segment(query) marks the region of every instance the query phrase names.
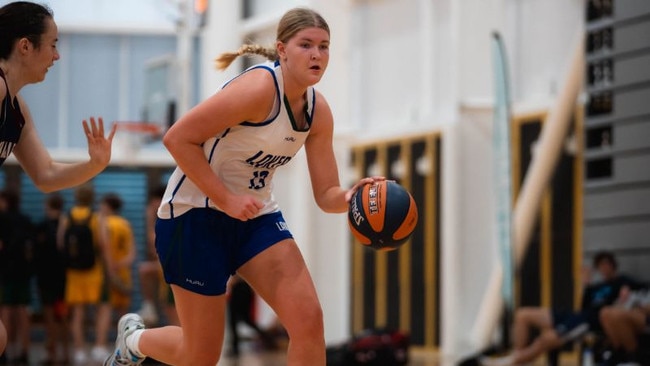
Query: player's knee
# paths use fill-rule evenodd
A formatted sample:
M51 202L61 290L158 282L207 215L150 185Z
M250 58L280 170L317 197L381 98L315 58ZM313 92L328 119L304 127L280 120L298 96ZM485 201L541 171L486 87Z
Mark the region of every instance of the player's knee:
M311 324L311 327L315 328L315 331L320 332L324 329L322 308L317 304L309 307L305 312L305 319L307 319L309 324Z
M303 306L300 311L293 314L293 319L290 321L291 325L287 326L287 330L294 339L297 337L307 337L311 338L316 337L323 336L324 330L323 315L322 308L317 304L309 306Z

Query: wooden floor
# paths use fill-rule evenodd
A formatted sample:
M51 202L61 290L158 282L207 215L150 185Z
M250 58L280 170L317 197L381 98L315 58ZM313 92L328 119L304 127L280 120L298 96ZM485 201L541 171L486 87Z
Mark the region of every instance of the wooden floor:
M239 357L228 357L224 356L217 366L286 366L286 356L284 351L268 352L257 351L250 349L243 351ZM415 349L411 351L409 366L447 366L440 363L436 352ZM34 343L30 352L28 366L33 366L42 365L41 361L45 355L45 351L41 343ZM560 366L578 366L577 358L573 355L568 355L560 360ZM543 357L530 366L545 366L546 364ZM88 362L87 366L101 366L101 362L92 363ZM163 364L146 363L145 365L163 366Z
M284 353L249 353L241 356L237 359L233 358L226 358L219 362L218 366L286 366L286 358ZM409 366L438 366L437 357L432 353L413 352Z
M284 353L248 353L243 355L238 358L226 358L220 361L217 366L286 366L286 358ZM433 352L415 350L410 353L410 361L408 366L442 366L438 359L437 353ZM568 355L560 360L560 366L579 366L576 358L571 355ZM530 366L546 366L545 358L541 358Z
M284 353L248 353L243 355L237 359L233 358L226 358L219 362L218 366L286 366L286 358ZM436 352L413 350L410 355L410 361L408 366L442 366L438 359ZM560 366L579 366L575 356L570 354L562 357L560 361ZM543 356L530 366L546 366L546 361Z
M282 352L249 352L243 354L237 358L229 357L225 357L219 362L217 366L286 366L286 355ZM419 353L415 352L411 356L410 366L439 366L435 354L429 353Z
M216 366L286 366L286 353L281 351L273 352L262 352L246 350L238 357L223 357ZM411 361L408 366L438 366L437 358L435 354L430 352L421 352L415 351L410 355ZM39 343L31 344L31 350L29 356L29 361L28 366L39 366L44 364L41 361L45 358L45 351L43 345ZM102 362L89 362L85 366L101 366ZM142 366L150 365L155 366L163 366L164 364L147 363Z

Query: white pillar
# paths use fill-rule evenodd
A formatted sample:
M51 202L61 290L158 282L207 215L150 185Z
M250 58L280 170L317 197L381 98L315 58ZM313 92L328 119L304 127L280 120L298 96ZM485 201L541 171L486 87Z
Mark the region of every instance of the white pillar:
M220 85L234 75L239 71L235 65L231 65L226 71L219 71L215 69L213 60L220 54L238 49L242 43L239 30L241 21L240 16L239 1L211 1L206 14L207 22L201 33L201 58L199 63L201 71L200 99L204 99L213 94Z
M193 49L192 48L193 24L193 0L182 0L178 2L179 10L179 18L177 24L177 94L177 116L181 116L191 108L191 88L192 82L191 67Z
M419 14L420 34L422 49L420 63L420 69L421 75L419 89L420 87L419 118L423 120L431 120L435 115L435 90L436 80L435 75L436 63L435 30L434 7L433 2L429 0L419 0L418 4Z
M459 124L450 124L443 131L444 141L442 151L442 165L444 169L442 177L441 227L442 231L440 260L441 266L440 270L441 276L441 338L441 365L454 365L460 352L460 340L462 336L459 331L460 318L462 314L460 300L462 299L461 292L461 283L462 269L460 265L461 260L462 224L462 197L460 181L462 183L461 156L461 133Z

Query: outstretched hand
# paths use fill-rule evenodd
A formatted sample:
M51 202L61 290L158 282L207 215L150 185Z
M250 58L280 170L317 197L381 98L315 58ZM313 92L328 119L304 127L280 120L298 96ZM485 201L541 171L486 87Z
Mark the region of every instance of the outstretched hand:
M105 136L103 118L99 117L96 123L95 117L90 117L88 122L87 120L83 120L83 126L85 134L87 138L89 156L91 161L101 166L107 166L111 157L112 141L116 131L117 126L114 123L107 138Z
M361 179L351 188L346 192L345 197L346 202L349 203L351 199L354 194L359 188L364 186L366 184L371 184L377 181L382 181L386 180L386 178L382 176L373 176L371 177L366 177Z

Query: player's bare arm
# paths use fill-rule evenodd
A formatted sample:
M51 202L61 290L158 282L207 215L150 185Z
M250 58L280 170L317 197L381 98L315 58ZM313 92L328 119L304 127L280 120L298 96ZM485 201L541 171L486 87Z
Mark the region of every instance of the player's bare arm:
M28 106L19 95L18 100L25 120L25 124L19 141L14 150L15 157L36 186L44 192L50 192L75 186L84 183L105 169L110 160L112 140L115 132L115 125L106 136L103 121L92 118L88 121L83 122L84 128L88 142L88 149L90 160L78 163L66 163L54 161L45 147L37 132Z
M263 121L273 106L275 91L272 76L266 70L253 70L235 79L226 87L191 110L172 126L165 136L163 142L187 177L218 206L232 217L244 220L254 217L262 207L262 203L250 196L240 196L232 194L210 168L201 145L207 140L244 121ZM246 99L240 96L247 95Z

